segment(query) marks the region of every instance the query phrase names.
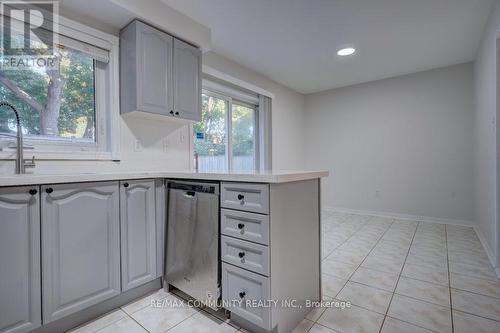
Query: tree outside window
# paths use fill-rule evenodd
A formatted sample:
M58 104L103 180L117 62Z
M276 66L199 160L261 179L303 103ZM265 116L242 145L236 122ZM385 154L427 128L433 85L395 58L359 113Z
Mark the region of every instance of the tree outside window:
M24 134L28 136L41 136L49 138L64 138L88 142L95 142L96 138L95 131L96 126L95 115L95 91L94 58L78 51L61 47L55 52L60 64L59 69L34 67L25 69L7 70L0 70L0 100L10 102L18 109ZM15 132L15 116L8 109L0 109L0 132Z

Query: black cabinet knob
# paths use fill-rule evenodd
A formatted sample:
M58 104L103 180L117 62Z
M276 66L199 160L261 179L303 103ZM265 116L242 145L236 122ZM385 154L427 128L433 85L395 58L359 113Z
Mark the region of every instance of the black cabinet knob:
M244 199L244 195L240 194L239 194L237 198L239 199L237 200L243 200Z
M238 229L243 229L245 225L243 223L239 223L241 224L238 224Z
M240 298L244 298L246 296L246 292L240 292L239 295Z
M178 116L179 116L179 112L175 112L175 115Z
M125 183L122 185L126 188L130 187L129 186L129 183Z
M172 109L169 113L172 115L174 115L174 111Z
M243 252L239 252L238 256L241 258L243 258L245 255L245 253Z
M33 196L37 194L39 192L35 189L31 189L30 191L29 189L29 194Z
M47 188L46 191L45 189L46 193L51 194L53 192L53 188L49 188L51 187Z

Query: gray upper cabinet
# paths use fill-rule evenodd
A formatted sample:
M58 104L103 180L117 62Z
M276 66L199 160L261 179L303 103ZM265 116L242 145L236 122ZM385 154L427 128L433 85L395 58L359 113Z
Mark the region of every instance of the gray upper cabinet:
M157 248L155 191L156 193L155 180L136 180L134 181L121 181L120 198L121 248L121 265L122 287L123 291L133 288L157 278L157 258L156 254Z
M45 324L120 294L120 250L119 193L118 182L102 182L96 183L67 184L41 187L42 206L42 278L43 320Z
M174 108L174 112L179 112L179 116L185 119L196 121L201 121L201 51L195 47L177 39L174 39L173 72Z
M0 333L12 333L27 332L41 325L41 297L40 274L40 228L39 205L38 187L17 187L13 188L0 188L0 317Z
M166 33L152 27L142 22L135 20L122 30L120 34L121 102L121 114L137 111L168 116L198 122L201 118L201 51L197 48L179 40Z
M121 31L120 61L121 73L121 113L139 111L163 115L169 115L173 109L172 80L172 67L173 37L149 26L139 21L134 21Z

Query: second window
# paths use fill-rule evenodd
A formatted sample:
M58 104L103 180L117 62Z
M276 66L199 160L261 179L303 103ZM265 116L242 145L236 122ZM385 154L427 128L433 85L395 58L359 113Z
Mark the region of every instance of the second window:
M226 172L230 171L237 172L246 172L258 169L257 150L258 152L257 127L258 122L257 105L252 104L234 99L230 97L206 90L204 90L202 96L202 121L194 125L194 160L195 166L199 172Z

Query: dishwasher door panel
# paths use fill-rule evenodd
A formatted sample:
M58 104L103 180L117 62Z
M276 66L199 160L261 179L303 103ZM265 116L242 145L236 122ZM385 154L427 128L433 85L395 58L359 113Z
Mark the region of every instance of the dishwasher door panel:
M166 257L166 282L198 300L205 300L210 301L217 300L219 293L218 265L219 249L218 237L219 231L219 198L218 194L188 191L181 189L169 189L168 198L168 237Z

